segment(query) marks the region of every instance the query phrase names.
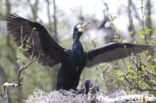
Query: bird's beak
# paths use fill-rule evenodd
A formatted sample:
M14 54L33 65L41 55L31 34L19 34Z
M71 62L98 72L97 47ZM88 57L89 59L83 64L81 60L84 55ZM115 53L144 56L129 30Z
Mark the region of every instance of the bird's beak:
M81 26L82 29L85 29L86 28L89 23L90 25L90 22L84 22Z
M86 22L82 23L82 24L77 26L79 32L83 32L84 30L90 22Z

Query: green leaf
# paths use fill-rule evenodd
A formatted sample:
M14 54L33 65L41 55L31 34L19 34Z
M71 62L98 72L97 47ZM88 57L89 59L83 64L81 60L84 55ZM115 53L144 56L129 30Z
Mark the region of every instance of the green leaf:
M142 31L140 31L139 34L144 34L144 32Z
M118 80L125 80L122 78L118 77Z
M135 72L131 69L129 69L128 72L135 74L137 73Z
M145 70L145 69L144 65L141 65L141 69L144 70Z
M17 58L20 59L22 58L22 55L18 55Z
M131 66L129 65L127 67L129 70Z
M17 49L18 54L19 53L22 53L22 50L21 49Z
M113 29L115 27L112 25L109 27Z
M130 75L127 76L127 77L135 79L137 77Z
M153 34L151 37L150 35L150 39L154 39L154 38Z
M140 76L144 77L146 75L143 74Z
M146 18L147 18L151 17L147 14L145 14Z
M138 83L139 84L142 82L139 80Z
M102 65L102 63L100 63L99 66L100 68Z
M30 40L29 38L27 41L27 45L30 41Z
M152 82L156 83L156 80L152 80Z
M23 48L24 44L22 43L20 46L20 48Z
M138 71L138 74L141 74L141 71Z
M121 75L121 71L120 70L116 70L116 74L117 76Z
M32 47L28 45L27 44L27 48L31 49L30 48Z
M16 63L20 63L20 60L17 60Z
M144 38L145 36L142 34L139 35L140 38Z
M92 41L96 41L95 37L94 39L93 37Z

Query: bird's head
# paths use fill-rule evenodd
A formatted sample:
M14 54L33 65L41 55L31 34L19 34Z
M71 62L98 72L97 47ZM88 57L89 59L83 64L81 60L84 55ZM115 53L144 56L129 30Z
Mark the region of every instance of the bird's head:
M83 32L85 28L86 28L89 23L90 22L86 22L82 23L78 23L74 28L74 30L79 32Z
M79 24L75 25L74 30L74 35L76 35L80 36L82 34L84 30L90 22L85 22L83 23L77 23Z
M93 84L90 80L86 80L85 83L85 87L87 90L93 86Z

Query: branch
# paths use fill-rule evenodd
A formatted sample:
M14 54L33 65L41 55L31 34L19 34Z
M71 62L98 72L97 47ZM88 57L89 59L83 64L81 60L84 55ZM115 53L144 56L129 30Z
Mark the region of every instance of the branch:
M150 86L150 87L155 86L156 88L156 83L152 82L146 74L144 77L144 82Z
M151 73L145 69L145 70L147 73L148 74L154 76L156 79L156 74L152 73Z
M125 81L126 80L132 87L133 85L133 83L128 80L125 75L123 75Z
M156 92L156 89L152 88L147 88L149 87L143 88L139 87L138 85L134 85L132 82L127 79L125 75L122 76L124 76L124 80L126 80L132 87L133 85L133 89L136 89L142 91L152 91ZM152 85L156 85L154 84L152 83ZM151 82L150 81L150 83L151 83Z
M23 81L23 76L21 76L25 73L24 72L28 67L30 65L34 62L38 60L39 59L34 59L32 60L18 70L18 77L17 86L23 85L21 83L22 79Z
M152 88L147 88L149 87L145 88L142 88L138 86L133 89L136 89L142 91L152 91L156 92L156 89Z
M4 88L9 87L18 87L22 85L22 83L21 83L23 79L23 75L25 70L27 69L29 65L36 61L38 59L34 59L32 60L28 63L22 67L18 70L18 75L17 79L18 77L17 82L16 84L15 82L11 83L5 82L3 85Z
M37 60L39 59L34 59L32 60L20 68L18 71L17 83L14 82L12 83L5 82L3 85L4 91L4 99L5 103L8 103L8 99L7 88L10 87L14 87L12 88L17 87L18 87L22 85L22 83L21 83L23 79L24 72L28 67L28 66Z

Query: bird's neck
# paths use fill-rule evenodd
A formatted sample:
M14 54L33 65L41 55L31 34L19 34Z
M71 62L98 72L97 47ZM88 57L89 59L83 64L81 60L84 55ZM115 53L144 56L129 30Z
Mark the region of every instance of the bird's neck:
M72 49L78 53L79 53L83 52L83 48L81 43L80 40L80 36L76 36L74 37L73 38L73 45Z

